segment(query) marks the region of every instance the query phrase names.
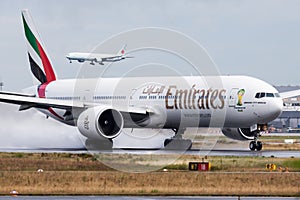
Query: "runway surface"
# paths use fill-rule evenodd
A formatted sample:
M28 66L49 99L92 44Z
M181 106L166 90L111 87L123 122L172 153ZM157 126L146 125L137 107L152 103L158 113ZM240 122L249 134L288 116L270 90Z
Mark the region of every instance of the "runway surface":
M300 151L261 151L259 152L247 150L199 150L195 149L193 150L185 151L181 151L161 150L152 151L150 150L142 150L144 151L138 150L114 150L111 152L102 152L105 153L113 153L120 154L124 153L133 154L176 154L191 155L195 155L206 156L204 155L211 156L251 156L278 157L286 158L289 157L300 157Z
M217 196L213 197L185 196L162 196L164 197L158 196L153 196L149 197L137 196L138 197L132 196L39 196L32 196L28 197L24 196L18 196L17 199L20 200L51 200L55 199L56 200L99 200L97 199L106 200L217 200L221 199L228 200L255 200L259 199L266 200L295 200L300 198L294 197L239 197ZM2 197L0 196L1 199L16 199L16 197L8 197L10 196Z
M11 148L11 149L6 148L4 149L0 149L0 152L13 152L36 153L74 153L78 154L91 153L117 154L127 154L150 155L150 154L157 155L166 155L164 154L170 155L175 154L184 155L215 156L251 156L270 157L289 158L291 157L300 158L300 151L275 151L277 150L269 151L253 151L240 149L234 150L206 150L194 149L186 151L161 150L130 150L116 149L109 151L89 151L85 149L71 149L45 148L28 149L24 148L18 149Z

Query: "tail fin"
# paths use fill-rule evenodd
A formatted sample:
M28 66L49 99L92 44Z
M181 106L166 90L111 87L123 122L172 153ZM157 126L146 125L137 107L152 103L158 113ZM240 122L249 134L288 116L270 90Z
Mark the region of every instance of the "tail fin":
M25 35L27 43L28 51L29 62L30 64L31 70L36 79L38 79L42 84L44 83L48 83L52 81L56 80L55 72L54 71L50 61L46 53L46 51L39 35L28 10L23 10L22 13L22 20L23 22Z
M117 54L118 55L125 55L126 54L126 50L127 44L123 45L123 46L119 51Z

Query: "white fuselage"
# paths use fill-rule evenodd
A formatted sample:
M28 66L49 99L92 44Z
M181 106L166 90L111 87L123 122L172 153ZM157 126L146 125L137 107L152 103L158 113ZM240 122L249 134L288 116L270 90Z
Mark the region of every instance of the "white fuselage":
M89 61L102 62L112 62L119 61L123 59L125 59L125 55L121 54L102 54L88 53L74 52L66 55L66 58L70 60L70 61L75 60L79 62Z
M68 101L76 101L89 102L90 105L109 105L116 108L125 107L132 108L136 107L148 108L158 115L158 120L162 120L163 128L178 128L179 126L190 127L249 127L255 124L264 124L273 120L279 116L282 110L283 103L276 89L267 83L255 78L244 76L188 76L184 77L137 77L115 78L83 79L73 79L53 81L47 85L45 92L45 98L58 99ZM43 110L44 113L58 120L71 125L76 125L76 115L74 121L64 121L64 110L55 109L55 115L47 110Z

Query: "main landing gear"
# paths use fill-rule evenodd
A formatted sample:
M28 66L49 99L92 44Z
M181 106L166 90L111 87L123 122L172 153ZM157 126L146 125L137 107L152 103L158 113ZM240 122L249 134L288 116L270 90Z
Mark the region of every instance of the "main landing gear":
M85 142L86 149L92 151L110 150L112 150L113 144L113 142L112 141L108 139L104 139L100 140L98 139L88 138Z
M164 142L164 146L166 150L187 150L191 149L192 145L192 141L188 139L183 139L182 137L183 133L184 135L185 129L173 129L174 133L175 131L175 136L169 139L166 139Z

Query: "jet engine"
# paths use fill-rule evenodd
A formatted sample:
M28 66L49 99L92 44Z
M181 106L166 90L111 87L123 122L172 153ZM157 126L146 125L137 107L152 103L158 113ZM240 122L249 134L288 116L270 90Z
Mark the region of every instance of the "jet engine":
M239 140L254 140L254 133L250 131L250 128L223 128L222 131L223 134L228 137L232 139Z
M89 138L102 139L100 138L112 139L116 137L121 133L124 123L123 117L121 113L118 111L109 107L103 106L97 106L99 107L95 107L89 108L80 114L78 118L77 124L78 130L79 128L80 133Z

